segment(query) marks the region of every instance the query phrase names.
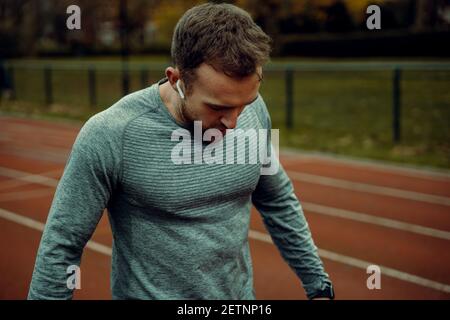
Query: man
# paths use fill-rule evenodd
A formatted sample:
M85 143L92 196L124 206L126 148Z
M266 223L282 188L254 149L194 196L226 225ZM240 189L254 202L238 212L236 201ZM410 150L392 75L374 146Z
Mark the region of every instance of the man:
M173 66L166 69L166 78L148 88L126 96L111 107L88 120L78 135L56 192L39 249L29 293L29 299L72 298L72 290L67 288L67 266L79 264L83 248L91 236L103 212L107 207L114 239L112 257L112 293L114 299L255 299L252 268L248 239L251 202L258 209L271 236L283 256L300 278L309 298L333 298L331 283L324 269L291 183L282 167L273 175L261 175L261 164L239 165L192 163L177 165L172 158L177 141L172 141L172 133L183 128L192 133L193 121L201 121L201 133L213 128L226 135L221 141L229 139L228 130L236 128L270 129L271 125L268 112L258 91L262 77L262 67L269 58L270 40L245 11L228 4L203 4L188 10L175 27L172 45ZM202 143L205 149L209 143Z

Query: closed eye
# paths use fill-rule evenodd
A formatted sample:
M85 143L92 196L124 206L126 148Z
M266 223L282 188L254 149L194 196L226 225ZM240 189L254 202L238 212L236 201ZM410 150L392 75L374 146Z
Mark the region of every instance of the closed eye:
M225 109L229 109L227 108L218 106L209 104L206 105L213 110L218 111L223 111Z
M217 105L209 103L205 103L207 106L213 110L218 111L223 111L233 109L239 107L225 106ZM242 108L251 104L257 100L258 98L258 96L256 96L253 100L245 104L240 108Z

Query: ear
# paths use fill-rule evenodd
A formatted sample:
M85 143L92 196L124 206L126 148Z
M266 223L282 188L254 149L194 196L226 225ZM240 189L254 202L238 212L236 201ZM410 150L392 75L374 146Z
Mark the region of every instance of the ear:
M180 73L178 69L177 68L169 67L165 69L165 74L172 87L176 90L176 83L180 78Z

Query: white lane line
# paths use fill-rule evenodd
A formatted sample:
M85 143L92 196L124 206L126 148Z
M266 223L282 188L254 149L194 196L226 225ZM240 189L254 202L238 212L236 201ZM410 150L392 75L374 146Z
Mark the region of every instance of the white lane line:
M9 137L13 136L11 140L17 139L17 135L21 135L25 134L34 135L38 132L42 135L49 137L54 141L61 141L66 142L75 138L81 127L67 128L52 128L25 124L17 123L11 123L6 121L0 121L1 124L3 122L2 127L4 130L3 135Z
M378 186L369 184L354 182L346 180L326 177L322 176L309 174L288 170L287 173L289 177L293 180L301 182L305 182L327 186L356 191L369 193L386 196L401 198L409 200L425 202L442 205L450 206L450 198L448 197L421 193L412 191L408 191L395 188Z
M380 265L376 263L370 262L322 249L318 249L319 256L326 259L361 269L366 270L368 266L374 264L379 266L383 275L386 275L396 279L422 286L447 293L450 293L450 285L431 280L394 269ZM262 241L268 243L273 244L271 237L267 234L258 231L250 230L249 233L249 237L255 240Z
M383 266L380 266L382 273L389 276L403 281L412 283L440 291L450 293L450 286L445 284L420 277L394 269ZM367 266L374 264L370 262L339 254L328 250L318 249L319 255L323 258L362 269L366 270ZM0 217L41 232L44 230L45 225L38 221L0 208ZM86 247L96 252L109 256L112 254L112 248L91 240L87 243ZM252 239L269 243L273 243L269 235L258 231L250 230L248 236Z
M386 196L402 198L409 200L427 202L429 203L450 206L450 198L446 197L420 193L416 192L403 190L394 188L377 186L368 184L352 182L350 181L303 173L301 173L289 170L287 173L292 180L300 182L305 182L356 191L369 193ZM0 175L1 175L28 181L28 182L44 184L48 186L56 186L59 180L39 175L29 173L4 167L0 167Z
M322 152L301 150L285 147L281 149L281 155L291 158L295 158L301 161L320 161L340 163L355 166L362 168L370 168L382 172L387 172L411 177L424 178L434 180L449 181L450 177L450 171L431 167L416 166L408 164L399 164L391 162L379 160L365 159L342 155ZM41 127L40 123L35 124L14 123L15 118L10 118L2 117L0 123L4 122L3 126L6 128L5 135L29 133L33 133L38 127L38 130L59 138L63 138L71 143L75 140L76 136L83 124L75 125L68 125L68 128L55 128ZM70 152L70 148L68 149L61 147L51 147L53 156L59 153L65 156ZM9 121L14 122L11 126ZM49 122L43 121L44 124Z
M53 195L55 191L54 189L40 189L16 192L12 192L4 193L0 194L0 202L4 202L22 200L28 199L39 198L44 196Z
M450 286L445 284L434 281L413 275L394 269L383 266L379 266L384 274L397 279L448 293L450 293ZM367 266L376 263L373 263L347 256L336 253L328 250L318 249L319 255L323 258L362 269L366 270ZM45 225L38 221L0 208L0 217L41 232L44 230ZM109 256L112 254L112 248L91 240L87 243L86 247L96 252ZM271 237L267 234L253 230L249 230L249 238L268 243L273 244Z
M437 238L446 240L450 240L450 232L408 223L395 220L357 212L331 207L330 207L308 202L301 202L303 209L313 213L326 215L361 222L399 230ZM40 184L55 187L59 180L34 174L31 175L22 171L0 167L0 175L5 175L12 178L21 179L28 182ZM21 199L25 199L25 194L24 197L16 196Z
M443 179L444 182L450 180L450 172L430 167L423 167L411 165L403 165L386 161L378 160L364 159L343 155L314 151L310 151L287 148L281 148L281 154L291 158L295 157L300 160L313 161L318 160L330 162L335 162L354 165L360 167L368 167L376 170L400 174L407 176L432 179ZM26 124L15 122L16 118L12 117L2 117L0 120L7 129L10 135L9 131L16 135L16 132L23 133L33 133L37 130L41 131L43 130L53 136L63 137L65 141L69 139L72 143L83 124L67 124L67 128L51 127L42 127L40 123L44 124L53 123L43 120L30 120L34 123ZM68 151L60 147L65 153Z
M286 170L289 176L293 181L305 182L343 189L380 195L384 196L395 197L409 200L418 201L441 205L450 206L450 197L434 195L388 187L350 181L346 180L299 172L291 170ZM70 149L64 149L52 148L52 152L44 151L42 148L37 154L36 152L30 153L26 148L10 147L9 152L19 156L27 157L55 163L65 163L70 153Z
M25 226L38 231L43 232L45 227L45 224L30 218L20 215L4 209L0 208L0 218ZM90 240L86 245L87 248L96 252L106 255L111 256L112 250L110 247L104 245L94 241Z
M30 148L22 147L15 145L8 145L0 150L1 154L11 155L28 159L32 159L54 163L62 164L66 163L70 153L70 150L64 153L57 151L57 152L46 150L45 146L35 150L31 150Z
M446 240L450 240L450 232L408 223L395 220L362 213L342 209L306 202L300 202L304 210L319 214L341 218L371 224L394 229L442 239Z
M59 180L41 175L42 174L31 174L27 172L22 171L8 168L4 167L0 167L0 175L28 182L28 183L32 183L39 184L51 187L56 187L58 183Z
M362 168L370 168L378 171L404 175L405 176L430 179L431 180L437 180L448 181L450 178L450 172L447 170L443 170L431 167L417 166L410 164L402 164L379 160L366 159L330 153L315 151L309 151L283 147L281 150L281 155L291 158L295 158L301 161L321 161L338 163L355 166ZM15 122L16 118L10 117L1 117L0 121L5 129L7 135L15 134L32 133L36 130L43 131L48 135L53 136L62 137L64 141L68 141L73 142L83 123L77 124L68 124L67 128L51 127L42 127L41 121L43 125L52 123L44 120L35 120L31 119L32 123L27 124ZM58 148L66 153L69 152L63 148Z
M8 176L8 177L12 179L2 182L0 182L0 190L12 189L18 187L24 186L25 185L30 184L33 182L27 181L23 178L33 176L33 174L28 174L24 176L19 174L17 174L13 176L15 177ZM38 174L45 177L52 176L53 174L61 172L64 169L58 169L50 171L49 171ZM1 166L0 169L0 176L2 176L1 171ZM18 179L19 176L22 179ZM2 175L7 176L7 174Z
M433 167L421 166L410 164L403 164L380 160L358 158L349 156L335 154L301 150L289 148L281 148L281 155L284 156L297 159L301 161L316 162L318 161L348 165L365 169L368 168L378 171L381 173L386 172L409 177L413 177L433 180L434 181L449 181L450 177L450 171L445 169L441 169Z

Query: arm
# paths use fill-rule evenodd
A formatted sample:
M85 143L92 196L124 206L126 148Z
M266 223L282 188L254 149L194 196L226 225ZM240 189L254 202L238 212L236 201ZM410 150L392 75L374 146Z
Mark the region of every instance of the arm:
M324 268L316 247L312 238L311 233L300 203L295 195L293 185L280 163L279 168L276 174L270 175L261 175L257 186L252 196L252 202L261 215L266 228L269 232L274 243L285 260L301 280L308 298L312 298L321 295L321 291L331 286L331 282L327 273L325 273ZM270 117L263 101L260 106L262 115L261 120L264 127L270 129L271 125ZM271 142L269 136L268 141L268 149L270 146Z
M71 299L73 294L72 290L68 289L66 284L68 276L67 271L68 266L73 265L79 266L83 249L94 231L109 201L118 179L118 172L117 172L119 157L114 154L114 138L110 137L111 133L101 115L96 115L85 124L78 135L66 164L63 175L57 187L37 255L35 266L29 291L28 299Z
M327 274L325 273L322 262L319 256L301 206L294 192L292 184L281 165L278 174L271 176L261 176L257 187L252 196L252 202L258 210L262 217L264 223L280 253L301 280L308 298L312 297L331 283Z

